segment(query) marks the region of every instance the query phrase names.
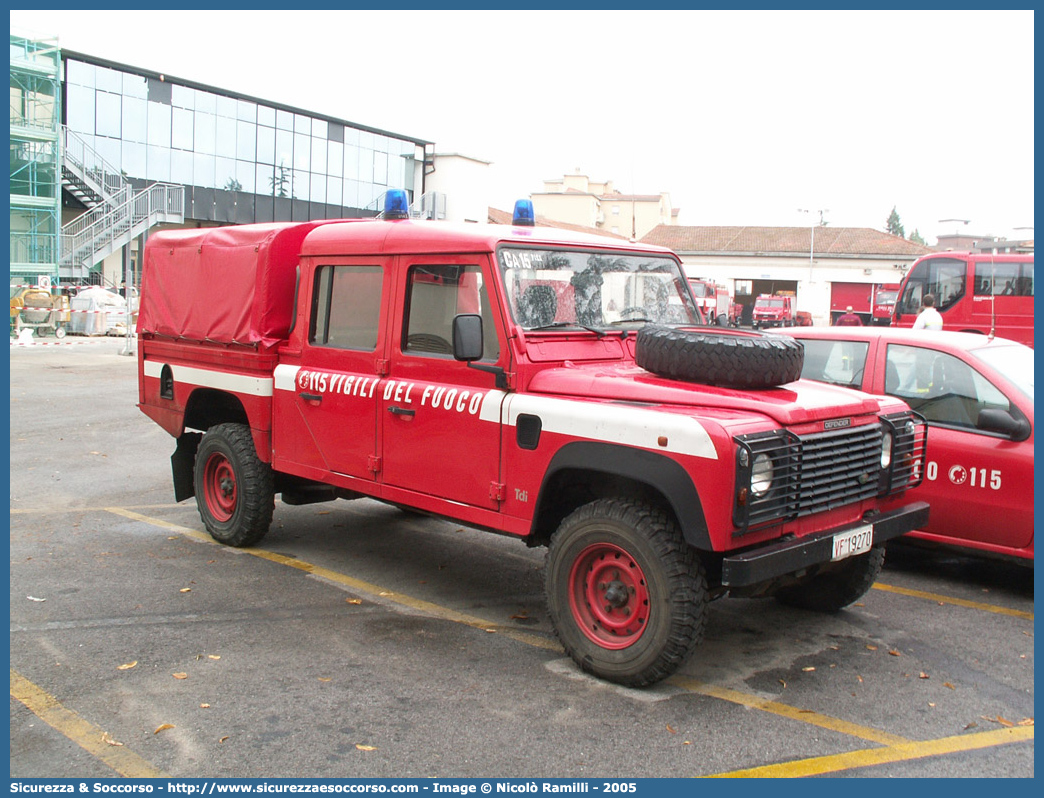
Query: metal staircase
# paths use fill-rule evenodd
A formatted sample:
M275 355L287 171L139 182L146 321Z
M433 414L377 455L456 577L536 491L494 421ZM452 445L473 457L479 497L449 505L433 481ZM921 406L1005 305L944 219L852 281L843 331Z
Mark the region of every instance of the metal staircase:
M409 210L411 219L445 220L446 216L446 193L433 191L422 195L414 201Z
M89 209L101 204L116 204L121 193L127 184L119 170L109 164L76 133L62 126L62 159L61 170L63 187Z
M80 137L63 126L62 184L65 189L88 207L87 211L64 226L59 237L59 272L64 280L85 280L92 268L156 224L184 222L184 186L156 182L137 192L119 171L110 165Z

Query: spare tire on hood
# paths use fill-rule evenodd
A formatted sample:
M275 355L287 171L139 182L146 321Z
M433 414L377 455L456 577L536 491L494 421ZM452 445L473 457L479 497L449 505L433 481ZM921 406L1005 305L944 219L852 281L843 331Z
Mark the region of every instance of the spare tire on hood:
M687 328L679 329L648 325L638 331L635 354L637 365L659 376L715 386L742 389L763 389L788 383L800 378L804 356L804 345L793 337L735 330Z

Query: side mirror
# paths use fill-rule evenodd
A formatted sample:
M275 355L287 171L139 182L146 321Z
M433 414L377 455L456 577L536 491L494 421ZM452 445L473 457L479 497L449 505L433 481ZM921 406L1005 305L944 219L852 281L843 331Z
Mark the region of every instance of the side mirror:
M452 333L452 341L454 358L459 361L471 362L481 359L483 355L483 325L481 316L477 314L459 314L453 318Z
M715 322L718 327L729 327L729 319L727 314L722 313L717 316Z
M976 427L981 430L1005 435L1015 442L1027 439L1031 431L1029 423L1026 419L1016 418L1005 409L981 409L977 420Z

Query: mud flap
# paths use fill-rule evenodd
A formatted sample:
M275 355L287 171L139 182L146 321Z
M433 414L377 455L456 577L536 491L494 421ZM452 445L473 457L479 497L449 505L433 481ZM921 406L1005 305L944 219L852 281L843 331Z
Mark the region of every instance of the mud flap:
M197 450L202 437L202 433L185 433L177 439L177 447L171 458L175 501L180 502L193 497L195 493L194 486L194 467Z

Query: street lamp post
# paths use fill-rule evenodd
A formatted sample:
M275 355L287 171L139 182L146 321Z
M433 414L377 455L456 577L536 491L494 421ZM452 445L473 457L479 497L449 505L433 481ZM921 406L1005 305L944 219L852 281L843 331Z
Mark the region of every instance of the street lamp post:
M808 209L798 208L798 212L809 214L810 220L810 256L809 263L810 269L809 282L812 282L813 273L812 273L814 262L814 232L816 223L812 214L819 213L819 223L823 225L823 218L825 213L829 212L829 209L820 209L815 211Z

